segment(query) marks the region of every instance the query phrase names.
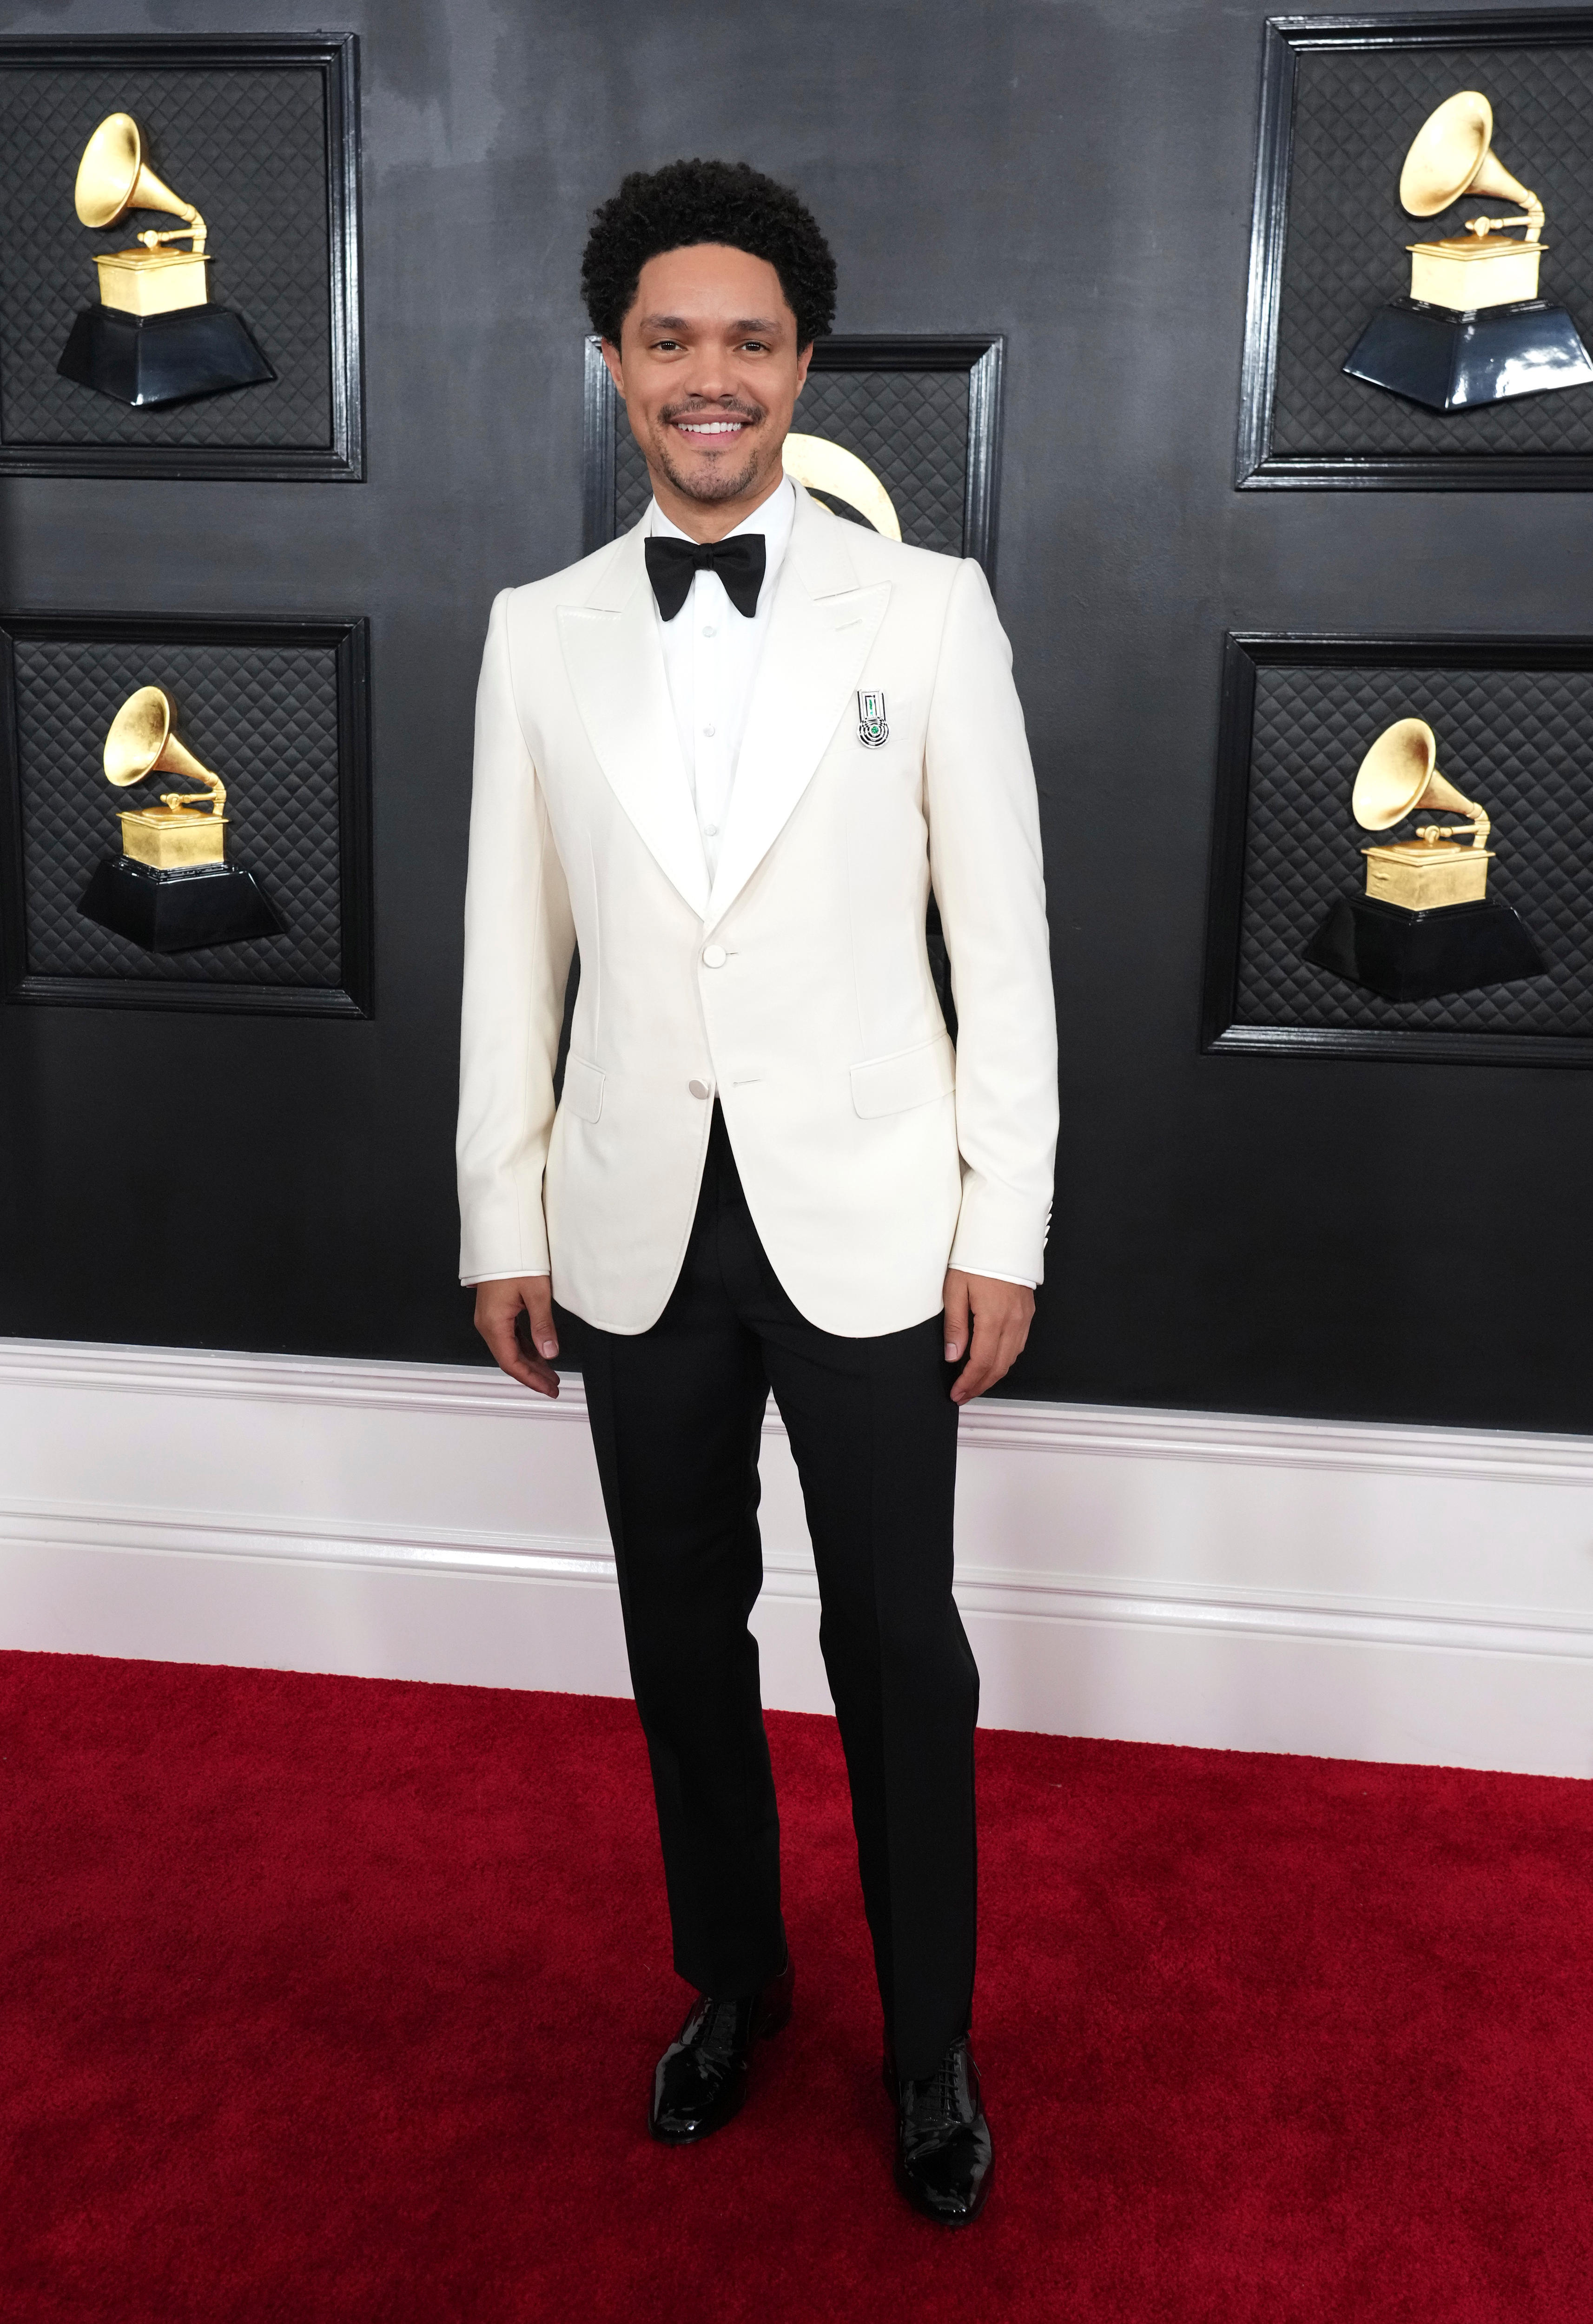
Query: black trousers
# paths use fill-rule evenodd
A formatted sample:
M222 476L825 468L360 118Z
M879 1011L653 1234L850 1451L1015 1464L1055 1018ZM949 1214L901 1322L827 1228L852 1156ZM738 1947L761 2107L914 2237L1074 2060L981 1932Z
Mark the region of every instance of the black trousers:
M822 1595L821 1643L847 1762L863 1894L886 2023L902 2073L926 2077L970 2021L977 1912L972 1755L979 1676L952 1593L956 1422L939 1314L907 1330L866 1340L833 1336L803 1319L777 1280L751 1221L717 1103L704 1185L681 1277L658 1323L640 1336L618 1336L561 1315L570 1351L580 1358L619 1575L632 1683L650 1756L678 1973L716 1998L750 1995L780 1970L786 1942L780 1908L778 1815L760 1696L758 1649L747 1622L762 1584L757 1457L766 1398L772 1387L798 1468Z

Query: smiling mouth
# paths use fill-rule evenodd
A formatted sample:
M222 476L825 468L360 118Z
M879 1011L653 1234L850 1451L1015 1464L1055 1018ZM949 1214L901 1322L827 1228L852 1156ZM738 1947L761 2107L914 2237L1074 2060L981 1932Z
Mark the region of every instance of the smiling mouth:
M705 444L728 441L737 437L752 424L749 419L739 417L677 418L670 424L678 432L695 441Z

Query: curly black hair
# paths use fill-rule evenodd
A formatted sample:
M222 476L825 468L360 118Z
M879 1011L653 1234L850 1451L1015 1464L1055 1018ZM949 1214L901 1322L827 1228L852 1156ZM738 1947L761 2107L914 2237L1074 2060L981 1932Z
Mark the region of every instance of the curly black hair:
M583 260L582 290L593 328L617 345L624 317L635 301L641 268L653 255L705 242L732 246L772 263L796 322L798 346L805 346L832 328L836 300L836 271L831 250L811 213L793 191L744 163L695 159L675 161L651 172L633 171L625 177L617 193L595 210Z

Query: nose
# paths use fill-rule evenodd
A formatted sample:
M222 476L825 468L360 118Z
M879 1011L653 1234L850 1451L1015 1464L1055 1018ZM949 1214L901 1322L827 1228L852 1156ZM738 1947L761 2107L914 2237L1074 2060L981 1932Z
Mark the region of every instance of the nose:
M685 385L687 395L705 402L730 403L738 400L734 373L729 358L723 350L704 349L697 354L688 372Z

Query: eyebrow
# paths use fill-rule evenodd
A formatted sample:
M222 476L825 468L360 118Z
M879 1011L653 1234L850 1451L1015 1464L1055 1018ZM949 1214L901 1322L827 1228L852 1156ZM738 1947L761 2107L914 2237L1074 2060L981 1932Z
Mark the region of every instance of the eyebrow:
M686 329L692 327L689 318L673 315L651 315L642 318L641 328L646 329L666 328L674 329ZM738 318L730 327L739 332L755 330L769 333L778 330L778 319L764 318Z

